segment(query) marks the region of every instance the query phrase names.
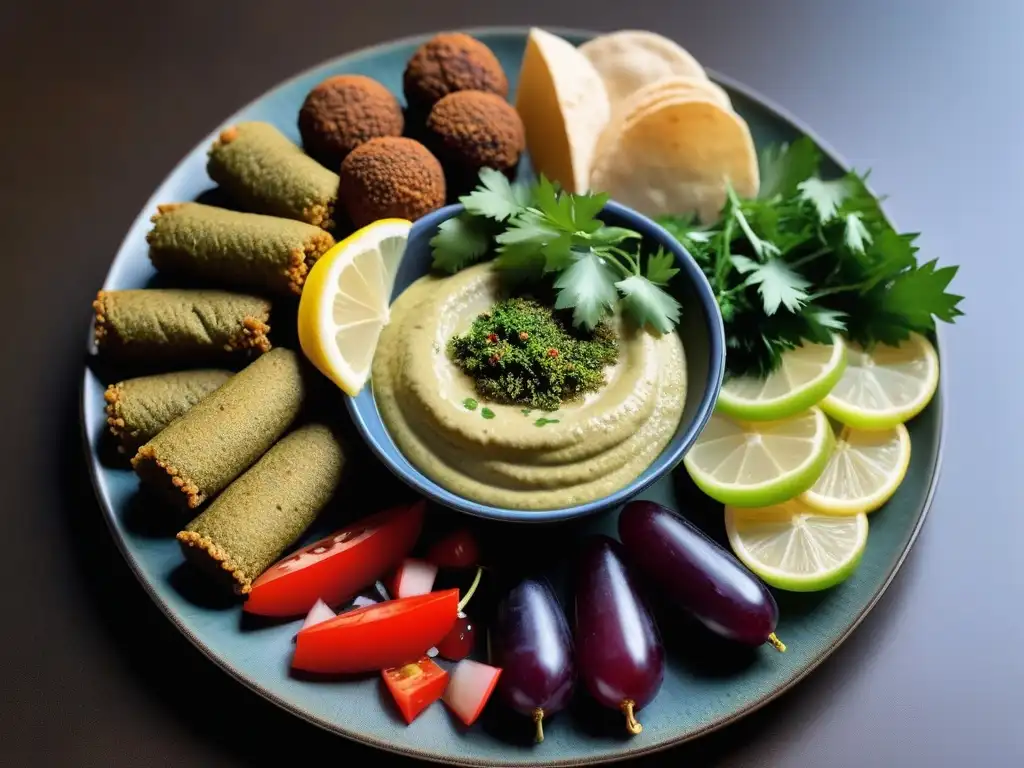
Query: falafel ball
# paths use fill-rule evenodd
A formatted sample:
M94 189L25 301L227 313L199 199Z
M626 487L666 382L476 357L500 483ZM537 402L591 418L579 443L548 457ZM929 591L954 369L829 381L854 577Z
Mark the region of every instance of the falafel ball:
M449 192L474 187L480 168L489 167L511 175L525 147L525 130L518 112L503 98L495 94L479 91L458 91L445 96L433 108L427 121L428 145L440 159L447 173Z
M365 142L349 153L341 165L339 197L356 228L361 227L380 219L395 217L413 221L444 205L446 197L445 176L439 161L425 146L414 140L402 137L381 137Z
M408 62L403 78L404 94L410 106L427 114L436 102L450 93L466 90L476 90L494 93L504 98L508 95L508 80L496 56L485 44L464 33L443 33L435 36L418 48Z
M393 94L379 82L363 75L341 75L327 78L309 92L299 112L298 125L304 147L309 154L334 171L351 151L372 138L401 135L404 127L404 119L401 106Z

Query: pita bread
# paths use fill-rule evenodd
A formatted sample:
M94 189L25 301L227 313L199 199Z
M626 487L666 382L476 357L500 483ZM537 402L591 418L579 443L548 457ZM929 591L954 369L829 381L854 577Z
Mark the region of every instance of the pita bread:
M534 27L529 34L518 85L516 108L524 124L527 143L534 169L560 184L569 192L580 193L588 190L594 153L598 139L610 118L610 105L601 76L586 57L567 40Z
M759 173L756 152L747 124L735 113L705 99L670 97L656 102L601 143L601 153L595 160L590 186L610 193L612 198L649 216L696 213L702 221L710 223L717 219L726 198L726 180L730 182L740 196L754 197L759 189Z

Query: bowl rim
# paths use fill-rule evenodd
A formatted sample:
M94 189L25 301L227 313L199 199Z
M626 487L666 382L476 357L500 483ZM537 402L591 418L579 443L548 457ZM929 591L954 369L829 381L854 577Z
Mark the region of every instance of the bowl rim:
M408 486L432 501L459 512L490 520L523 523L549 523L578 519L610 509L626 502L677 468L711 417L723 382L725 371L725 335L723 318L708 279L686 247L652 218L610 199L600 211L631 222L635 229L643 230L644 240L665 246L674 254L677 265L697 296L694 305L699 307L704 318L708 337L708 371L703 395L691 420L676 427L676 436L682 430L682 438L675 447L667 446L638 476L621 488L601 498L567 507L535 510L506 508L475 501L457 494L431 479L408 459L391 437L377 408L370 378L358 396L343 395L348 412L363 440L375 456L393 474ZM438 209L415 221L414 228L433 228L464 211L464 204L454 203ZM368 393L375 417L388 437L389 444L382 443L372 432L365 408L358 403ZM396 452L408 467L398 465L390 451ZM652 466L661 463L657 471L649 472Z

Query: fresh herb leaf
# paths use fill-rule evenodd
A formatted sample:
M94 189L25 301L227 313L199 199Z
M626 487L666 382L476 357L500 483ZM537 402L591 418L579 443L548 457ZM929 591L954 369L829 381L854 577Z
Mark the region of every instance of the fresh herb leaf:
M638 275L634 275L616 283L615 287L625 296L623 300L631 315L639 325L649 324L663 334L670 332L679 319L681 308L677 301L670 295L646 278Z
M469 410L472 411L476 409L478 405L478 401L473 398L466 398L463 402L464 407Z
M577 229L591 234L603 227L603 223L596 217L608 202L610 196L605 193L588 193L575 195L564 195L563 199L567 198L571 200L574 220Z
M497 253L495 264L505 282L513 285L542 281L550 274L556 294L556 308L573 310L573 325L591 330L618 305L639 324L648 323L657 328L670 330L679 313L679 304L658 286L666 286L677 273L673 255L662 250L644 258L638 245L643 235L628 228L605 224L598 216L608 202L607 193L569 194L542 175L525 193L522 185L513 185L499 172L487 170L480 173L480 183L471 193L461 198L467 210L453 221L444 223L432 242L435 266L452 273L479 260L489 249ZM694 228L692 250L698 259L707 262L708 240ZM615 281L625 282L621 297Z
M495 262L495 267L501 271L503 281L513 287L541 280L545 273L546 259L542 251L530 244L502 246Z
M854 253L864 253L866 248L872 241L872 236L863 223L862 215L857 212L846 214L845 221L844 241L847 247Z
M884 215L879 199L867 187L867 176L850 171L839 179L826 181L816 176L820 155L810 141L802 141L769 150L762 155L762 184L758 199L740 199L730 190L717 222L709 227L698 226L691 217L661 217L658 221L685 245L712 284L726 327L728 375L767 374L776 369L784 352L808 341L827 343L836 332L862 344L898 343L912 331L932 332L936 319L951 323L959 314L962 297L947 290L957 268L937 268L934 261L918 266L916 233L898 233Z
M553 285L558 291L555 303L555 309L573 309L573 324L592 331L607 312L611 310L618 298L615 282L615 275L606 263L593 252L578 255L573 264L563 271Z
M959 268L955 266L936 268L936 259L915 268L902 272L886 288L881 306L888 311L898 311L903 317L908 327L915 330L926 331L934 327L932 316L949 323L963 314L956 306L963 297L947 293L946 290Z
M501 246L512 245L530 245L540 248L564 234L565 230L540 212L528 208L510 221L507 229L499 234L495 239Z
M538 214L543 216L555 227L562 231L572 232L576 230L571 202L566 195L559 196L554 185L542 174L534 192L533 198Z
M733 217L757 255L763 260L780 253L779 248L772 243L757 236L750 225L743 211L739 200L731 185L727 185L727 191L728 199L731 204L730 210Z
M809 322L826 330L842 332L846 329L846 313L839 311L811 304L806 307L804 314Z
M480 184L470 193L459 198L468 213L489 218L499 222L504 221L520 213L529 202L528 189L521 185L513 186L504 174L492 168L483 168L479 173Z
M661 286L666 286L673 277L680 271L675 265L675 259L674 255L659 247L658 251L648 257L646 272L646 277L651 283Z
M740 273L748 275L743 285L751 286L756 285L762 299L765 314L771 316L778 310L780 304L793 313L799 312L809 296L804 289L809 287L810 283L780 259L772 259L764 263L759 263L743 256L732 256L732 263Z
M430 241L433 257L432 268L454 273L480 260L490 248L490 234L485 222L464 213L440 223L438 232Z
M495 412L487 407L481 408L481 414L482 418L487 419L491 419L495 418Z
M811 203L817 212L820 223L824 224L835 218L840 206L847 198L851 191L846 179L840 179L829 181L825 181L813 176L801 182L797 185L801 199Z
M771 200L777 197L787 198L794 195L800 182L816 174L820 163L820 153L812 140L807 137L802 137L789 144L771 145L759 157L760 183L758 198L762 200Z
M544 259L544 273L558 272L568 268L575 260L575 253L573 249L573 237L567 234L563 234L540 249Z

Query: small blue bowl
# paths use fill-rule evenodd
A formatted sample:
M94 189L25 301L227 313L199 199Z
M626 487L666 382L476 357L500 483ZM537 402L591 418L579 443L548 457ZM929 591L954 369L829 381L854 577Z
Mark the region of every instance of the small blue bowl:
M605 497L587 503L549 510L515 510L480 503L455 494L432 480L407 460L390 436L377 408L371 383L355 397L346 397L349 412L363 437L377 457L398 477L421 494L447 507L482 518L511 522L554 522L583 517L624 503L676 467L710 418L723 380L725 355L724 324L710 285L692 256L665 229L648 218L620 204L608 202L600 217L609 225L627 227L642 234L646 245L663 247L674 255L679 271L671 289L684 308L677 330L686 350L687 372L687 400L679 426L672 440L648 468L625 487ZM445 207L418 220L414 226L396 278L392 300L402 293L410 284L430 271L432 258L429 242L442 222L461 213L464 206L457 204Z

